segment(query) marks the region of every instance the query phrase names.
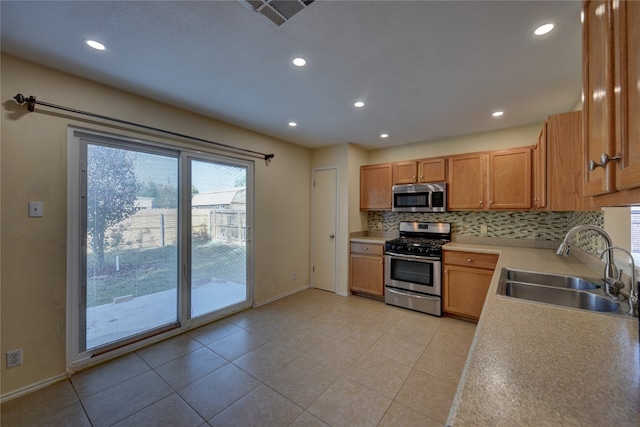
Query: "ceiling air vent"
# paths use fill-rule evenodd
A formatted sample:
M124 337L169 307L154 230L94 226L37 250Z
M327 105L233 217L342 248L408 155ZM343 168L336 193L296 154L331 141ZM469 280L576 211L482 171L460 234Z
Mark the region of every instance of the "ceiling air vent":
M315 1L316 0L241 0L239 1L262 17L267 19L275 25L280 26L292 17Z

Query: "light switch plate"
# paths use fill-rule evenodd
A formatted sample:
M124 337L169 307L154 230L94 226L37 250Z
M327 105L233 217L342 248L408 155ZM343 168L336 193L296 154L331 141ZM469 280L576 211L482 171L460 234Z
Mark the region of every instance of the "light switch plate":
M29 204L29 217L33 218L38 217L43 217L43 202L41 201L30 201Z

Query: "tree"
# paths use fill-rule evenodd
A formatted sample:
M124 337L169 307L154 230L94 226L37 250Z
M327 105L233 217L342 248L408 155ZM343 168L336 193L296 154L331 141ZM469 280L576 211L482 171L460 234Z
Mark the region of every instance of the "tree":
M139 189L133 161L128 155L126 150L96 145L88 145L87 184L87 230L89 245L98 259L100 271L104 270L104 256L106 243L105 234L108 229L132 215L139 209L136 205L137 194Z
M178 205L178 189L176 185L173 185L168 181L166 185L161 184L154 182L145 182L142 186L138 194L141 197L151 197L155 199L154 207L166 209L176 209ZM196 192L192 194L197 194L198 190L194 187L192 187L192 191Z

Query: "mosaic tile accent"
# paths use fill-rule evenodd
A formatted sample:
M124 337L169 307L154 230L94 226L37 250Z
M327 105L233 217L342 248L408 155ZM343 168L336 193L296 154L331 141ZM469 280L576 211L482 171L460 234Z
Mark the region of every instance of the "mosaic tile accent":
M503 212L482 212L478 211L435 213L408 213L377 211L369 211L368 216L368 232L397 232L399 222L404 221L447 222L452 223L452 236L464 236L555 241L561 241L567 232L576 225L589 224L603 226L604 220L602 212L598 211L574 212L531 212L525 211ZM602 239L592 232L582 232L577 237L577 246L590 253L597 253L604 248ZM481 225L487 225L487 234L481 234Z

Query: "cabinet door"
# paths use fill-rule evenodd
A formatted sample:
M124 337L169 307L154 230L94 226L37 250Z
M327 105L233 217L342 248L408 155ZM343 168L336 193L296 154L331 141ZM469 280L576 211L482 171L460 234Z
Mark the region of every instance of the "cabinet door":
M538 210L545 210L547 203L547 124L545 121L542 126L537 145L534 150L534 154L533 158L534 162L534 194L533 198L534 208ZM578 161L582 161L581 156Z
M446 180L446 158L435 158L433 159L425 159L419 161L419 174L418 181L421 183L438 182Z
M384 277L383 273L384 269L382 257L356 254L351 254L351 290L357 292L363 292L380 296L384 294Z
M393 179L394 185L403 184L412 184L417 182L417 161L404 161L402 162L397 162L393 164Z
M450 210L479 209L484 209L486 173L486 154L480 153L474 153L467 155L460 155L449 157L448 190L448 207Z
M493 270L488 270L478 269L449 265L445 265L444 270L443 309L446 312L472 318L477 320L480 316L491 280L493 276Z
M524 148L493 152L489 153L488 179L489 199L489 209L530 209L532 201L531 195L532 187L532 173L531 148Z
M391 164L381 164L377 165L372 165L362 166L360 172L360 210L390 210L392 206L392 169Z
M619 68L619 72L616 72L616 87L621 87L622 89L616 103L617 111L620 111L619 126L621 131L617 133L619 152L622 158L617 164L616 179L616 186L618 190L635 188L640 187L640 1L621 1L617 9L614 9L615 16L617 49L616 54L616 64ZM639 202L629 200L629 202Z
M552 211L577 211L583 209L582 190L584 168L582 132L582 112L577 111L568 113L549 116L547 123L547 130L546 134L547 142L547 165L548 209Z
M612 2L604 0L598 1L585 1L583 8L584 17L583 30L583 97L585 156L585 175L584 196L590 196L607 193L615 190L615 162L611 162L604 168L598 167L589 172L587 165L590 160L600 163L600 156L604 153L612 157L615 153L614 89L613 30Z

